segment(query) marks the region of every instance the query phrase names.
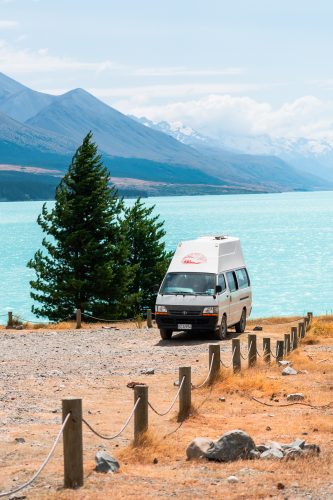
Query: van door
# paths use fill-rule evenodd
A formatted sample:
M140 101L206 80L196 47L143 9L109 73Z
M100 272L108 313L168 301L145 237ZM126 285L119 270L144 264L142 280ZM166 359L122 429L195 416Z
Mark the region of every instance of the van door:
M229 292L228 292L225 278L224 274L220 274L219 276L218 274L218 280L217 284L221 286L221 291L218 295L219 317L219 325L221 322L223 314L227 314L227 322L229 317L230 311Z
M228 285L230 295L229 300L229 316L228 325L232 325L239 321L238 313L239 309L239 305L238 290L236 276L234 271L230 271L226 273Z
M250 286L250 282L248 274L246 268L242 268L235 271L237 282L238 290L239 312L239 319L241 314L244 307L245 307L247 312L247 316L250 314L252 301L252 295Z

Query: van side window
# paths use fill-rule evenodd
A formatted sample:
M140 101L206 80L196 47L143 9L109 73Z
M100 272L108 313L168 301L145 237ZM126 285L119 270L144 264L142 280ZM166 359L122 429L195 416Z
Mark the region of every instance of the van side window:
M249 280L247 272L245 268L241 269L239 269L235 271L236 276L238 284L238 288L240 289L248 287L250 283L249 284Z
M233 292L237 290L237 284L234 272L227 272L226 274L229 287L230 291Z
M218 277L218 285L220 285L222 290L221 294L222 293L226 290L226 285L225 278L223 274L220 274Z

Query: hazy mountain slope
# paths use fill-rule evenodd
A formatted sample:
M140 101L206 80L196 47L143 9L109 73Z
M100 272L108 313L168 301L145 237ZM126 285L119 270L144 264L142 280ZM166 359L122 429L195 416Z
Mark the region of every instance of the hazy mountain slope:
M54 153L67 154L73 151L74 142L63 136L58 135L50 131L41 130L32 126L28 126L18 121L11 118L3 113L0 113L0 141L5 142L12 143L18 146L26 146L30 148L34 148L42 152L46 151Z
M27 89L29 88L23 85L11 78L0 72L0 100L5 99L11 95L22 91Z
M101 151L111 156L137 158L142 158L157 161L188 165L192 167L204 167L205 161L198 152L167 135L150 129L140 124L105 104L82 89L76 89L56 98L50 105L42 110L35 116L26 121L26 125L42 128L69 137L79 144L86 133L91 130Z
M25 89L0 100L0 111L6 114L12 118L19 121L24 122L31 117L37 114L41 110L50 104L53 100L55 96L33 91L29 89Z

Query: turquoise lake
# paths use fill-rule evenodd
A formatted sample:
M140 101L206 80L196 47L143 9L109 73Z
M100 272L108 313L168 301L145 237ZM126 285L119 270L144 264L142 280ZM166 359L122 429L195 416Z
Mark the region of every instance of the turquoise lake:
M148 198L145 203L156 205L156 211L165 221L167 247L171 250L182 240L210 234L226 234L240 237L253 288L253 317L279 315L297 315L312 311L316 314L333 311L333 192L312 192L308 193L290 193L274 194ZM26 263L40 246L42 233L35 220L41 210L43 202L18 202L14 203L0 203L0 315L4 315L9 309L26 319L33 319L31 308L32 302L29 295L29 281L34 273L26 267ZM127 199L126 204L134 203ZM5 320L0 316L0 322Z

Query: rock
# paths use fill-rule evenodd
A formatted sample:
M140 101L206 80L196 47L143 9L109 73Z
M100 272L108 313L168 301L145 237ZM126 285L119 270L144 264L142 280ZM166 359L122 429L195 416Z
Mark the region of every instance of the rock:
M277 485L277 489L280 490L281 490L285 489L285 485L283 483L279 482Z
M298 372L296 370L289 366L288 366L282 370L282 374L283 376L292 375L297 375Z
M318 445L314 444L305 444L303 448L303 452L307 455L309 456L314 455L319 455L320 451L320 447Z
M260 459L281 459L285 456L284 455L282 451L276 448L272 448L264 452L260 455Z
M180 385L179 380L177 381L175 381L173 385L176 387L178 387Z
M234 484L239 482L239 479L235 476L229 476L227 479L228 483Z
M156 458L153 459L153 464L157 464L158 463L158 459Z
M256 446L256 450L261 453L263 453L265 451L269 450L269 447L265 445L261 444Z
M293 393L288 395L287 398L288 401L299 401L304 400L304 394L300 393Z
M224 402L226 401L225 397L219 397L219 401Z
M284 457L288 460L292 459L293 460L303 455L303 452L301 448L297 447L292 447L285 450L284 451Z
M299 370L298 373L301 374L307 374L310 373L306 370Z
M271 431L272 430L270 426L267 426L266 429L266 431Z
M249 458L252 459L259 459L261 454L261 452L257 450L251 450L249 453Z
M19 325L15 327L15 330L23 330L23 325Z
M292 364L292 362L287 360L279 360L278 362L279 366L291 366Z
M119 470L120 466L117 460L115 459L105 451L98 451L95 456L96 464L95 470L98 472L104 472L102 473L112 472L116 472Z
M262 326L258 326L258 325L254 327L253 330L254 331L262 331L263 329L263 327Z
M19 444L25 443L25 439L21 437L17 437L19 438L15 438L16 443L21 443Z
M243 431L239 430L233 430L226 433L208 449L205 455L209 460L214 460L223 462L227 462L243 458L249 458L250 451L255 449L255 443L249 435Z
M190 461L190 459L202 458L206 457L206 452L214 445L213 441L207 438L199 438L201 437L194 439L188 446L186 452L187 457Z
M145 370L141 370L141 374L146 375L154 375L155 371L154 369L143 369Z
M269 449L276 449L282 451L284 445L282 445L278 442L274 441L269 441L264 445ZM289 447L291 446L289 445L285 445Z

